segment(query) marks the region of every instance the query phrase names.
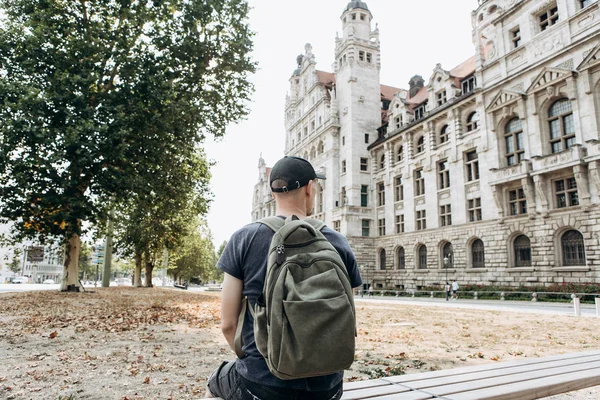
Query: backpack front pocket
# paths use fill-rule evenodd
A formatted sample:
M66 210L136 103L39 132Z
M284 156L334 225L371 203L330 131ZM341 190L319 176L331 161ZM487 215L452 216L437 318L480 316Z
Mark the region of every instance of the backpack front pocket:
M276 369L283 374L296 377L306 377L330 374L347 368L353 363L355 340L355 321L349 301L345 293L335 298L306 301L283 301L284 311L282 322L282 330L281 345L279 351L279 361Z

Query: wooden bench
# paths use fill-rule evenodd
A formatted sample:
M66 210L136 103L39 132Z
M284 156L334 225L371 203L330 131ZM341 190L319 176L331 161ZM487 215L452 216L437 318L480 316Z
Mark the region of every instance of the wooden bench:
M423 373L409 374L379 379L345 383L342 400L372 399L377 400L421 400L434 399L457 400L523 400L536 399L600 385L600 350L540 358L533 358L517 361L489 364Z
M535 399L600 385L600 351L591 351L587 352L508 362L489 364L423 373L403 375L373 380L345 383L343 400L374 399L422 400L439 398L449 400L466 400L487 399L502 400L517 399L522 400Z

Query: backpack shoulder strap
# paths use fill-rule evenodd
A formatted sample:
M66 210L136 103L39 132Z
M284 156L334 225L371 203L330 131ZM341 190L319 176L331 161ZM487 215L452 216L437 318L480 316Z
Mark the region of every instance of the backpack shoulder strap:
M280 229L285 225L285 220L275 216L276 217L266 217L261 219L255 222L268 226L273 232L277 232Z

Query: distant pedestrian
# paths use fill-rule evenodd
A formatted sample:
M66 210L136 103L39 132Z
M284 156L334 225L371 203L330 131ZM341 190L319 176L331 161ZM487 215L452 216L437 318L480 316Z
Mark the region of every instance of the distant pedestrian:
M368 292L370 297L374 296L373 295L373 290L372 286L369 286Z
M458 294L459 284L458 284L455 279L452 284L452 298L456 300L457 298L458 300Z
M445 287L444 286L446 301L449 301L450 296L450 292L451 288L449 282L446 282Z

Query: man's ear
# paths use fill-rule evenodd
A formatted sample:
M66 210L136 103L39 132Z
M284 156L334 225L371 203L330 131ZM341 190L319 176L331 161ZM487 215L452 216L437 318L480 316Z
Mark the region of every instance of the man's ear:
M307 195L310 195L311 193L312 186L314 183L314 181L310 180L312 181L309 181L307 185L305 187L305 191Z

